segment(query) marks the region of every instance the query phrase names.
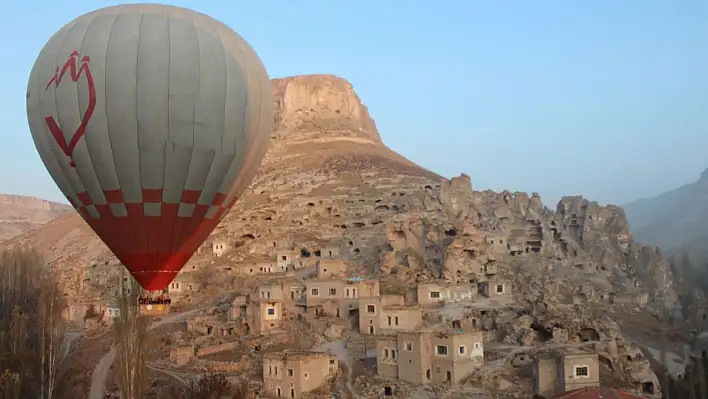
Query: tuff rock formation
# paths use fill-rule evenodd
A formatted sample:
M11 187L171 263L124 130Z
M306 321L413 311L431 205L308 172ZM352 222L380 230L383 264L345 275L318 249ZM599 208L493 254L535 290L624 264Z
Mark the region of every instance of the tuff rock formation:
M435 281L441 284L507 284L514 294L503 308L478 314L487 339L516 347L532 347L549 342L560 344L598 340L623 343L634 327L629 323L619 327L615 319L641 314L640 320L681 319L671 272L657 251L634 242L623 210L615 206L602 206L581 197L563 197L554 210L545 207L538 193L474 191L471 177L464 174L449 180L420 167L385 146L367 110L347 81L327 74L273 80L277 123L266 158L253 184L184 270L186 276L204 269L224 281L238 281L275 270L301 269L334 259L342 263L341 274L379 277L383 290L410 291L416 284ZM77 275L112 262L110 255L79 217L70 214L11 242L38 244L52 263L65 270L66 291L75 296L91 297L74 283ZM631 362L613 346L603 352L615 369ZM433 323L454 322L457 310L451 309L426 316ZM656 376L642 368L644 375L626 376L630 382L656 381ZM504 389L522 389L511 385Z

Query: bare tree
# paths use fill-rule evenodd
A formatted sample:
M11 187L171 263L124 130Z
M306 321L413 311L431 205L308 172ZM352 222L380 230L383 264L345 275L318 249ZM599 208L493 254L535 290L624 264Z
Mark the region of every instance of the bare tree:
M51 399L55 388L58 361L67 327L62 315L66 305L54 273L37 252L31 249L17 247L0 252L0 370L4 371L0 379L0 397L7 399L34 397L45 399Z
M248 382L244 379L235 384L230 383L225 374L221 373L205 373L201 378L191 380L181 388L176 388L172 387L169 391L167 396L171 399L217 399L227 397L231 399L244 399L249 398Z
M142 290L131 275L129 284L122 283L126 280L121 278L118 300L119 315L115 325L115 330L117 338L117 353L119 380L118 385L123 399L142 399L147 392L146 350L147 338L147 322L145 317L140 317L137 303Z

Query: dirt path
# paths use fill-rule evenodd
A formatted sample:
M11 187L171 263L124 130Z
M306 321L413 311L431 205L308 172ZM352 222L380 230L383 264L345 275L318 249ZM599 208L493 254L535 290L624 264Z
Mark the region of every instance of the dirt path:
M319 352L326 352L338 358L338 361L346 365L348 372L345 382L347 388L351 395L351 397L357 399L358 397L355 392L352 384L354 365L352 359L348 354L348 350L346 347L346 339L342 339L326 343L325 343L312 350Z
M115 344L100 360L94 369L91 380L91 386L88 398L91 399L103 399L105 388L105 382L108 376L110 368L114 361L117 353ZM185 318L201 311L205 308L200 308L184 312L169 314L150 324L147 331L151 331L163 325L175 323L182 321ZM211 303L205 307L211 306Z

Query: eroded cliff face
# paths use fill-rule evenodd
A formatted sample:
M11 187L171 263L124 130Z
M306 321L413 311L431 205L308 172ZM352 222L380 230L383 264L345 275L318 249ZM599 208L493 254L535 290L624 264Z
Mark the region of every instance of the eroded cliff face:
M295 140L332 138L334 136L363 139L375 142L382 142L374 121L349 82L341 78L331 75L307 75L278 79L274 79L272 83L275 100L275 112L276 132L275 137Z

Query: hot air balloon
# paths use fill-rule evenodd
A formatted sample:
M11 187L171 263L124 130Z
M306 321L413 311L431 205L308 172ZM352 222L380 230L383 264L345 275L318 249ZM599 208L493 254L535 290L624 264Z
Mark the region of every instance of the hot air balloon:
M137 4L108 7L81 16L61 28L43 47L31 71L27 94L27 112L31 133L37 150L49 173L68 200L143 288L149 291L164 290L207 237L250 183L265 154L273 122L273 98L268 75L258 56L245 40L224 24L208 16L183 8L151 4Z

